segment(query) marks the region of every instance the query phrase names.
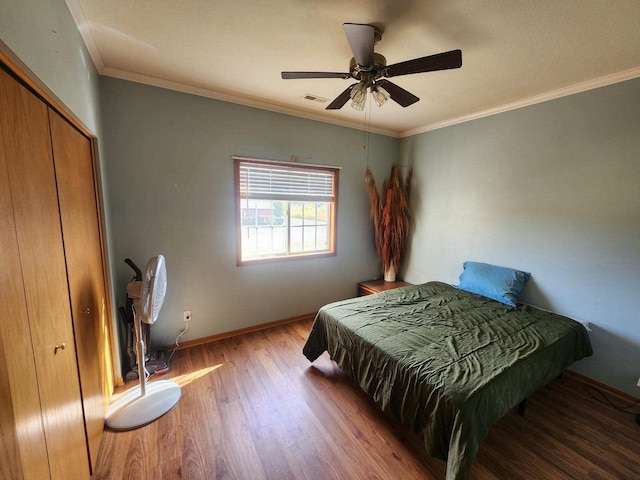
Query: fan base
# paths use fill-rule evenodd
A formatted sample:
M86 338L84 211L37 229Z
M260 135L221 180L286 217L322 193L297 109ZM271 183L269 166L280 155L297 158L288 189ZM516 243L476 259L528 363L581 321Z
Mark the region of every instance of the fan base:
M146 395L142 397L140 387L129 389L110 405L106 420L106 426L113 430L129 430L137 428L152 422L169 411L178 401L181 395L181 387L174 382L165 380L146 383Z

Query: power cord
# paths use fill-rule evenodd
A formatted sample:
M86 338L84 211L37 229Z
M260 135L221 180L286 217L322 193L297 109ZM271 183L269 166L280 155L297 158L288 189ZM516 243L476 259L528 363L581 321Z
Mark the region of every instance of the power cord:
M190 321L188 319L185 326L181 332L177 335L175 343L175 346L172 351L167 362L168 364L175 352L179 347L179 342L180 338L184 336L187 331L188 330Z
M591 385L584 386L592 398L600 403L611 406L612 407L619 411L635 415L637 423L640 424L640 412L637 412L630 410L640 404L640 399L636 401L630 405L626 406L621 406L617 405L602 391L596 387ZM597 398L597 396L592 392L596 392L602 398Z

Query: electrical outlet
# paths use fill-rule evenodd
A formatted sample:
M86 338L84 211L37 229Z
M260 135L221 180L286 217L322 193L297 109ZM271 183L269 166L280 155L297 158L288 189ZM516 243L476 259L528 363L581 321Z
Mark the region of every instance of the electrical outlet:
M190 321L191 319L191 312L190 310L187 310L183 311L183 321L186 322Z

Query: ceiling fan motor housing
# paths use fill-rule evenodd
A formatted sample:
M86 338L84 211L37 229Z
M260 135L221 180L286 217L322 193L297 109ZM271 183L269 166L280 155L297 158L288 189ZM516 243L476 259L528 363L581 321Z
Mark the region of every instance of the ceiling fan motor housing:
M374 61L372 66L362 66L356 63L355 58L351 58L349 68L350 73L353 78L359 80L363 80L362 76L363 72L370 73L373 78L377 78L381 76L384 68L386 67L386 58L382 55L377 53L373 53Z

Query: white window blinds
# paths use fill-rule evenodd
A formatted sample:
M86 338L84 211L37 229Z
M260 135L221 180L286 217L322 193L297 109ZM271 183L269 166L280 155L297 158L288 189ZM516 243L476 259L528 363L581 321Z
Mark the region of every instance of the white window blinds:
M291 165L282 163L241 159L236 159L239 163L239 182L241 198L297 201L330 202L335 201L334 180L336 168L295 164Z

